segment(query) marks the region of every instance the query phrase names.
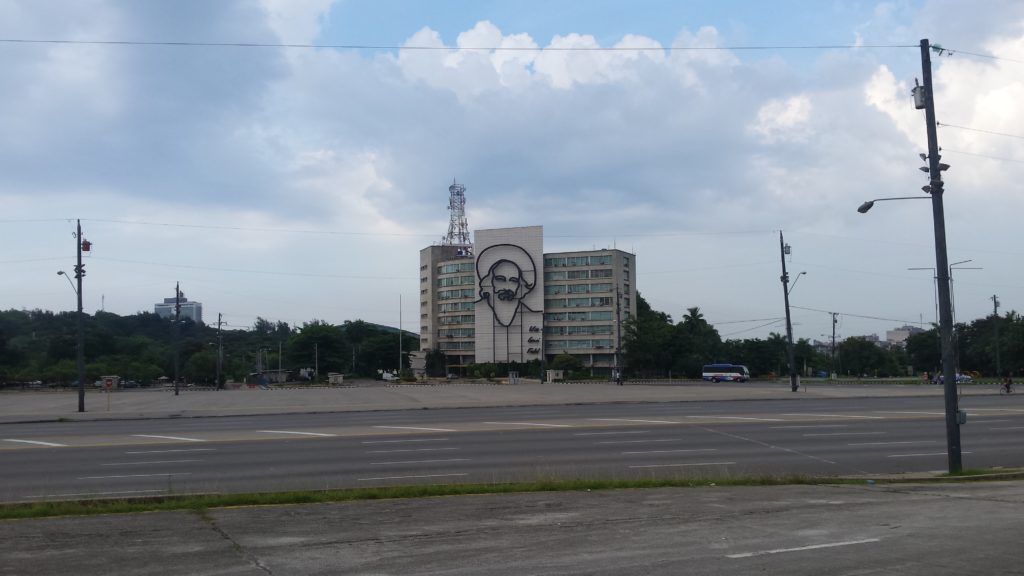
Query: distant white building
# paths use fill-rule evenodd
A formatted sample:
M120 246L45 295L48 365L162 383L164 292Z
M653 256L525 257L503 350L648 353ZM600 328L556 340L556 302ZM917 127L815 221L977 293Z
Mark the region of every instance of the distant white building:
M886 332L886 341L890 346L905 347L907 338L911 335L925 332L925 330L919 327L906 325Z
M154 313L163 318L172 320L175 316L175 309L176 305L180 305L180 318L189 318L197 323L202 323L202 303L187 300L183 293L179 293L179 298L164 298L163 303L156 303L154 306Z

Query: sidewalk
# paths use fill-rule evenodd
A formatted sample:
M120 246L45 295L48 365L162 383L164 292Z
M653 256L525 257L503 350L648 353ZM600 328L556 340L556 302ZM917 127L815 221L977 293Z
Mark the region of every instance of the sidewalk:
M86 412L79 414L77 391L0 391L0 423L67 420L133 419L389 410L509 406L706 401L923 396L942 397L942 387L924 385L836 384L812 384L795 393L789 390L788 382L735 384L690 382L659 385L633 385L617 386L609 382L578 384L547 384L527 383L516 385L481 383L455 383L392 385L366 380L335 388L245 388L234 390L183 389L176 397L172 390L125 390L109 393L87 390L85 401ZM982 386L963 389L963 395L991 395L995 390Z

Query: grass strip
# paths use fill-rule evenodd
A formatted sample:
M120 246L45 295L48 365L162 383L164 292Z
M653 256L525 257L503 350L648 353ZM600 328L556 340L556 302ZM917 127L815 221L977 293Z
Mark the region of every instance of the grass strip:
M118 499L89 499L7 504L0 505L0 520L71 516L171 511L200 511L216 508L251 506L333 503L374 500L489 494L682 487L731 486L761 486L836 483L836 479L824 479L798 475L731 477L707 477L619 480L560 480L556 479L527 482L484 484L447 484L326 490L253 493L194 494Z

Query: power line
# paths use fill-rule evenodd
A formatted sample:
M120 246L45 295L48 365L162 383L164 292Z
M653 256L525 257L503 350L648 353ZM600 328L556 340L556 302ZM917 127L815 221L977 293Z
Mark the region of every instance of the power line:
M855 314L843 312L828 311L824 310L797 306L790 306L793 308L804 310L829 314L833 314L833 313L848 317L876 320L892 322L898 322L909 325L914 324L921 324L921 321L916 321L879 317Z
M766 318L746 320L731 321L719 322L709 322L709 324L716 325L736 324L743 323L770 321L774 322L786 319L783 317L779 317L775 318Z
M968 155L990 159L1004 161L1019 163L1024 163L1024 160L1015 159L988 155L956 150L946 148L942 148L941 151L951 153Z
M1020 135L999 132L956 125L942 123L940 122L936 122L936 126L941 127L950 127L970 131L1013 138L1020 139L1024 139L1024 136Z
M723 334L722 337L726 337L734 335L752 331L769 326L776 324L785 320L785 318L780 318L764 324L750 328L727 334Z
M1011 58L1001 57L993 55L977 53L968 51L943 48L937 45L933 45L933 49L938 50L941 56L944 53L948 53L949 57L955 54L962 54L976 57L989 59L993 60L1010 62L1024 64L1024 60L1020 60Z
M622 47L537 47L483 46L475 47L453 46L342 44L303 44L247 42L200 42L164 41L97 40L34 39L0 38L0 43L17 44L107 45L118 46L204 47L268 48L367 50L467 51L541 52L546 51L568 52L659 51L708 51L731 50L739 51L774 50L819 50L919 48L918 44L898 45L792 45L712 46Z

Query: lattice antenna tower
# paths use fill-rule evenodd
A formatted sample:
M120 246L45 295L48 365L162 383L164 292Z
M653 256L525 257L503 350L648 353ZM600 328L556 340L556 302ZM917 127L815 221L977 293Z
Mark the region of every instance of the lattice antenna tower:
M469 229L465 211L465 186L458 183L453 178L453 184L449 187L450 197L449 203L450 219L449 228L447 234L442 241L442 245L471 246Z

